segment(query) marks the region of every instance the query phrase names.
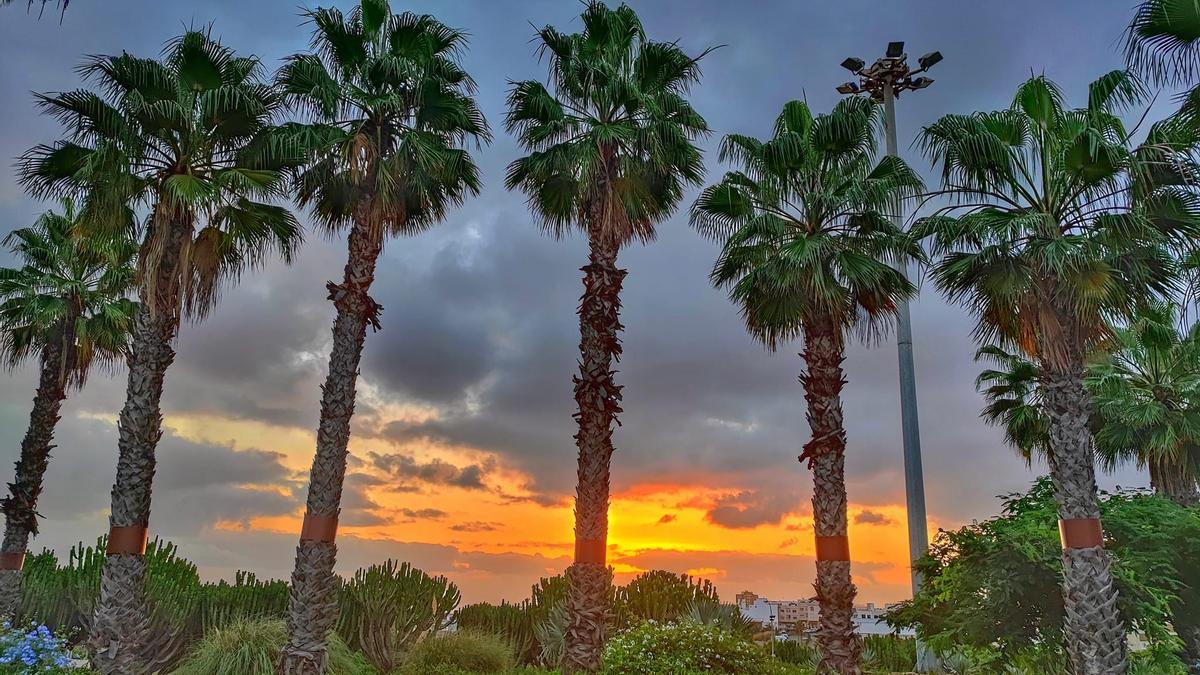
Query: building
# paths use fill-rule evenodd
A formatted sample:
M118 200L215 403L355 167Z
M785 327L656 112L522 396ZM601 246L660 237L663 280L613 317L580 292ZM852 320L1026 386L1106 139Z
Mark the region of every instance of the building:
M744 591L735 595L735 601L743 616L750 620L759 622L766 626L797 633L814 631L819 625L819 605L815 598L811 599L783 601L769 600L749 591ZM874 602L865 605L855 607L852 617L856 632L861 635L873 635L898 634L904 636L912 636L916 633L910 629L895 631L882 617L890 607L878 607Z

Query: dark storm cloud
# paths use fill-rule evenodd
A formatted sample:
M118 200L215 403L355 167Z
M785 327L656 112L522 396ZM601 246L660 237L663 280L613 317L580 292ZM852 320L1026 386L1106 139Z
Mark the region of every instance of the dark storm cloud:
M398 454L382 454L371 452L368 456L375 467L402 481L417 481L435 485L442 485L473 490L482 490L487 489L484 479L495 469L494 462L489 461L462 466L458 466L437 458L423 463L410 455Z
M440 519L448 515L447 512L438 509L430 508L416 509L404 508L400 510L401 514L407 517L417 519Z

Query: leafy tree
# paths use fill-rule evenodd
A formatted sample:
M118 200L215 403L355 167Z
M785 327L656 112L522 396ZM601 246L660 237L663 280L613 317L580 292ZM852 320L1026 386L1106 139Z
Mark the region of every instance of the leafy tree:
M1123 672L1126 668L1125 631L1116 608L1117 594L1107 553L1095 538L1099 518L1088 398L1084 387L1085 359L1108 334L1107 324L1150 298L1167 296L1176 285L1174 250L1190 247L1198 234L1197 201L1188 184L1196 168L1189 153L1197 141L1194 127L1171 120L1152 125L1145 142L1135 148L1116 110L1143 99L1144 87L1126 71L1113 71L1091 84L1086 107L1067 109L1059 89L1041 75L1021 84L1009 109L969 115L949 114L923 130L921 145L931 159L942 166L943 192L952 203L914 225L914 236L929 238L935 259L931 276L949 300L966 306L978 318L977 335L982 342L1020 349L1041 370L1042 407L1048 418L1050 468L1063 526L1085 534L1071 537L1063 551L1069 653L1077 672Z
M326 284L336 311L328 374L322 389L321 411L305 516L292 577L292 599L281 673L322 673L326 657L326 640L338 617L334 541L347 460L347 449L361 354L368 324L378 330L380 307L369 295L378 259L388 236L414 235L442 221L449 209L480 189L478 170L464 144L490 140L487 124L472 98L474 83L459 63L467 36L427 15L394 14L386 0L364 0L348 15L329 7L305 13L313 28L313 52L291 56L276 78L291 107L308 116L307 123L286 125L267 145L287 156L307 150L308 160L296 175L298 199L330 234L347 229L348 258L342 282Z
M119 416L118 463L112 495L109 552L91 634L94 660L102 673L138 673L148 622L142 598L146 567L143 552L149 518L156 446L162 432L160 402L165 374L175 355L173 344L182 315L199 321L216 303L221 287L275 254L288 261L302 240L302 230L289 210L262 200L280 196L285 184L275 159L259 149L249 156L255 138L268 129L281 104L280 96L259 78L260 64L256 58L239 56L203 31L190 31L168 43L160 60L125 55L91 57L80 70L98 89L37 96L41 109L67 127L68 141L34 147L22 158L22 182L38 196L86 191L78 226L81 236L102 239L123 235L130 204L148 206L149 216L139 224L138 293L140 304L130 345L127 397Z
M61 405L69 390L82 388L93 366L113 366L124 358L137 305L127 297L132 287L136 246L127 238L99 242L75 236L78 214L74 200L63 199L60 212L46 211L30 227L14 230L5 241L22 266L0 269L0 357L10 369L36 358L39 362L39 384L8 497L0 505L7 521L0 551L0 615L11 620L21 597L21 568L30 538L38 532L37 502L41 493Z
M845 432L841 400L845 346L853 331L869 336L878 333L894 317L898 301L915 296L915 286L888 261L923 261L921 250L890 219L902 197L921 191L921 181L901 159L890 157L875 161L875 137L882 109L863 97L842 100L830 114L814 116L803 101L788 102L775 122L774 135L766 141L734 134L724 138L720 158L739 165L716 184L705 189L692 208L693 223L700 232L719 241L723 247L710 277L716 286L728 288L731 300L740 307L749 332L773 350L782 341L803 335L806 371L801 375L811 436L800 458L813 472L814 525L818 551L816 592L821 607L819 637L823 668L840 673L859 673L859 646L852 619L855 588L852 582L847 540L847 498L844 475Z
M929 552L917 565L926 583L913 600L888 614L892 625L917 628L919 635L941 653L995 647L1005 663L1018 662L1032 651L1060 644L1068 620L1062 584L1063 563L1055 520L1056 506L1052 481L1041 478L1028 493L1005 495L1001 515L954 531L940 531ZM1152 642L1170 650L1176 647L1170 624L1184 637L1196 626L1200 570L1192 563L1200 552L1200 514L1161 497L1132 492L1104 495L1100 501L1106 540L1114 558L1114 583L1119 587L1121 618L1133 629L1143 631Z
M634 240L652 241L655 225L674 213L686 185L698 185L704 175L701 154L693 141L709 132L706 123L685 98L689 86L699 79L699 57L689 56L675 44L649 40L635 12L625 4L613 9L591 0L582 12L583 31L568 35L548 26L538 32L539 53L549 58L549 86L530 80L512 85L506 127L529 153L508 166L507 187L525 192L530 208L548 233L560 238L576 226L588 236L589 254L579 312L581 332L579 374L575 378L578 461L575 534L577 555L567 574L570 583L564 668L568 672L597 670L610 609L611 575L605 563L612 427L620 410L621 387L613 381L613 364L620 356L620 290L626 272L616 267L619 249Z

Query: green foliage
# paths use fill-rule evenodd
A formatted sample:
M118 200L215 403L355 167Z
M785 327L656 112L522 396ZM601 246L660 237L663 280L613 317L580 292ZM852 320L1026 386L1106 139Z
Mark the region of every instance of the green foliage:
M509 164L506 180L507 189L522 191L545 229L558 237L576 226L620 245L632 240L648 241L654 238L654 224L672 215L687 185L699 185L703 175L702 154L693 142L709 133L706 123L685 98L690 86L700 79L699 62L707 52L691 57L676 44L649 40L635 11L625 4L612 9L599 0L588 1L581 16L582 32L567 34L549 25L539 30L535 40L549 67L548 85L534 79L513 83L509 96L506 128L529 154Z
M324 7L305 12L313 28L311 52L290 55L276 76L276 85L292 108L302 111L311 123L288 123L278 130L263 147L275 154L304 157L304 165L294 176L298 203L311 209L319 224L332 231L354 222L373 226L371 236L414 234L444 219L447 209L480 190L479 170L465 146L490 141L489 128L473 97L476 85L461 63L468 36L428 15L394 13L386 0L361 1L348 15L336 8Z
M927 241L934 259L930 275L948 299L969 309L977 317L977 336L983 344L1012 345L1054 368L1078 368L1084 356L1107 336L1106 320L1127 315L1146 300L1167 296L1176 288L1179 266L1173 254L1191 250L1200 232L1200 202L1191 187L1199 127L1171 119L1152 124L1143 143L1136 144L1119 111L1148 97L1143 83L1124 71L1112 71L1091 84L1086 107L1068 108L1058 87L1041 75L1020 84L1009 108L985 113L946 115L924 129L919 142L927 156L941 169L947 205L918 220L910 234Z
M460 630L456 632L432 636L415 645L405 658L399 673L403 675L417 675L434 674L457 675L469 673L501 673L514 668L516 663L515 656L509 644L499 635Z
M288 601L287 584L281 581L260 581L252 574L238 572L233 582L202 583L193 564L179 556L175 545L156 539L147 546L146 558L148 566L146 592L152 621L149 650L157 667L165 669L177 663L196 640L214 629L242 619L284 617ZM21 621L37 621L57 632L70 633L84 637L98 594L100 575L105 556L105 540L101 537L94 546L78 545L72 548L66 561L61 565L52 552L47 551L29 558L23 573L23 595L19 615Z
M200 319L213 306L223 285L275 255L289 261L302 240L302 228L290 210L270 202L284 194L287 157L252 149L269 130L285 101L260 78L261 64L257 58L240 56L204 31L190 30L168 43L160 59L137 57L127 53L116 56L92 55L78 70L96 88L37 95L41 111L63 124L68 140L32 148L20 160L21 183L36 196L84 195L78 233L100 241L128 236L131 204L148 205L151 217L139 220L143 299L172 318L182 311ZM181 264L161 264L177 258Z
M862 660L864 667L870 670L886 673L897 672L910 672L915 666L917 658L915 640L892 635L868 635L862 637Z
M666 624L648 621L618 633L609 640L604 649L602 675L641 675L647 673L686 673L697 672L734 673L749 675L772 673L776 668L762 647L715 627L692 623Z
M1061 553L1052 485L1043 478L1028 493L1005 496L1002 515L955 531L942 531L918 566L927 583L913 601L893 610L887 618L892 625L914 627L936 650L948 653L974 650L982 654L994 649L999 660L1027 659L1052 660L1064 658L1058 648L1062 638L1064 616L1061 583ZM1120 598L1119 610L1130 629L1142 631L1159 648L1174 652L1179 646L1168 625L1196 621L1200 569L1193 562L1200 554L1200 511L1183 508L1164 498L1133 492L1102 495L1101 508L1107 547L1112 553Z
M614 604L617 628L626 628L648 620L662 623L682 620L696 604L719 605L719 596L710 580L694 579L690 575L676 574L661 570L653 570L638 575L625 586L617 589Z
M540 579L538 583L533 585L530 598L518 604L504 602L499 605L480 603L465 606L457 612L456 621L459 628L500 635L507 640L517 656L518 662L530 665L541 664L557 666L561 653L565 615L561 607L568 591L565 576L559 575L554 577Z
M20 267L0 269L0 363L11 368L31 357L36 357L47 342L56 341L62 345L62 386L82 387L93 363L110 367L124 359L137 305L126 297L133 285L136 244L123 235L110 241L76 237L80 216L75 201L63 198L60 212L46 211L31 227L15 229L3 240L20 263ZM132 229L132 212L125 212L126 224L118 229Z
M718 241L723 246L710 276L715 286L727 288L732 301L741 308L749 332L771 347L803 333L805 323L822 325L839 334L855 325L868 333L880 330L895 314L897 301L915 296L917 288L888 262L921 262L925 254L891 220L902 198L922 191L921 179L903 161L890 156L875 162L875 137L882 109L864 97L842 99L831 113L814 116L802 100L787 103L775 122L774 134L766 140L735 134L724 137L720 158L736 165L720 182L704 189L692 207L692 224L702 234Z
M174 675L274 675L281 650L287 639L286 626L282 620L236 620L222 627L208 631L180 667L174 671ZM376 671L368 665L363 656L350 650L341 639L334 635L329 639L329 675L375 675Z
M419 641L444 628L461 599L457 586L442 576L432 577L408 563L389 560L382 564L359 570L352 579L343 584L339 593L339 618L337 630L350 646L364 653L375 667L386 672L398 667L404 653Z
M772 648L776 659L785 663L808 667L814 669L820 664L820 651L815 642L805 642L794 640L777 640Z

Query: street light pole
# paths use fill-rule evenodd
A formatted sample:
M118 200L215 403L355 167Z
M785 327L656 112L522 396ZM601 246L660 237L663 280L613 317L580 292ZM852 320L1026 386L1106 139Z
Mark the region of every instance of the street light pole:
M897 337L902 433L906 488L906 504L910 560L914 563L928 551L927 523L912 340L912 329L909 303L904 299L897 306ZM860 77L860 82L849 82L836 88L842 94L866 93L884 106L885 139L887 155L898 158L895 98L900 92L924 89L934 82L928 77L912 77L926 71L943 59L939 51L919 57L919 70L910 70L902 41L888 44L886 55L867 68L862 60L854 58L846 59L841 65ZM917 672L933 672L936 668L936 657L917 642ZM913 596L921 589L922 579L914 567L910 566ZM897 204L892 217L897 228L903 228L902 205ZM898 260L892 266L907 277L908 273L906 261Z

